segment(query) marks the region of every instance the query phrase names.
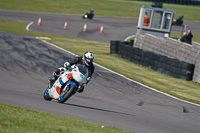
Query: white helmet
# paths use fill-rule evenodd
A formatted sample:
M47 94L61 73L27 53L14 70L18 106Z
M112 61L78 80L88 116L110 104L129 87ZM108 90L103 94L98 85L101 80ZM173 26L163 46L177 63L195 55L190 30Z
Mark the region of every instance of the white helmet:
M86 51L83 56L83 63L84 61L85 65L90 66L92 64L94 57L93 53L89 51Z

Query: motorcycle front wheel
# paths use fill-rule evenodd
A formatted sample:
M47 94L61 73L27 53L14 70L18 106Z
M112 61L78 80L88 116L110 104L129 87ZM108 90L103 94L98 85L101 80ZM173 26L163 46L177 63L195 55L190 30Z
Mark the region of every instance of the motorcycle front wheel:
M43 97L44 99L49 101L53 99L49 96L49 91L48 93L49 88L49 86L45 91L43 95Z
M58 100L59 103L63 103L71 97L76 91L76 87L71 84L67 85L69 86L65 86L68 88L62 90L62 93L61 91L60 96Z

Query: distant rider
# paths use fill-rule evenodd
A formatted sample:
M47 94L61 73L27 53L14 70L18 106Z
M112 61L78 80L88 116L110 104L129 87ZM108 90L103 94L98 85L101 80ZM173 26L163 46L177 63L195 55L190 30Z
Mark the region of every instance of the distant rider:
M87 83L90 81L95 68L93 64L93 62L94 56L92 52L88 51L86 51L83 56L84 57L79 56L72 59L68 62L66 62L64 63L64 67L61 67L59 68L54 72L49 80L49 87L51 87L60 75L70 67L75 64L79 64L84 65L88 68L88 72ZM81 89L80 87L78 91L79 93L83 92L84 88L84 85Z
M87 12L85 13L87 14L89 19L92 19L94 15L94 10L92 9Z

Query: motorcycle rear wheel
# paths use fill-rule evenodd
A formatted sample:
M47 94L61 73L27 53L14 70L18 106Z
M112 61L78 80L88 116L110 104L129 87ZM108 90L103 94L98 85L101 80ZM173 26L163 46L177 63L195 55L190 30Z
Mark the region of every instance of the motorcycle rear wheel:
M49 88L49 86L45 91L43 95L43 98L48 101L51 101L52 99L49 95L49 91L48 93Z
M71 85L67 86L66 90L61 92L60 95L59 99L58 100L59 103L63 103L69 99L76 91L76 87L74 85L70 84Z

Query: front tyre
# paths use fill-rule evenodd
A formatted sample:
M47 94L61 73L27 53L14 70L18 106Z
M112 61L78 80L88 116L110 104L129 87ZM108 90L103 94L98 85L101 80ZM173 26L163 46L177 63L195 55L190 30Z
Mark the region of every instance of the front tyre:
M74 85L70 84L69 85L65 87L68 87L66 89L64 88L60 95L59 99L58 100L59 103L63 103L71 97L76 91L76 87Z
M49 86L45 91L43 95L43 97L44 99L49 101L53 99L49 96L49 91L48 93L49 88Z

